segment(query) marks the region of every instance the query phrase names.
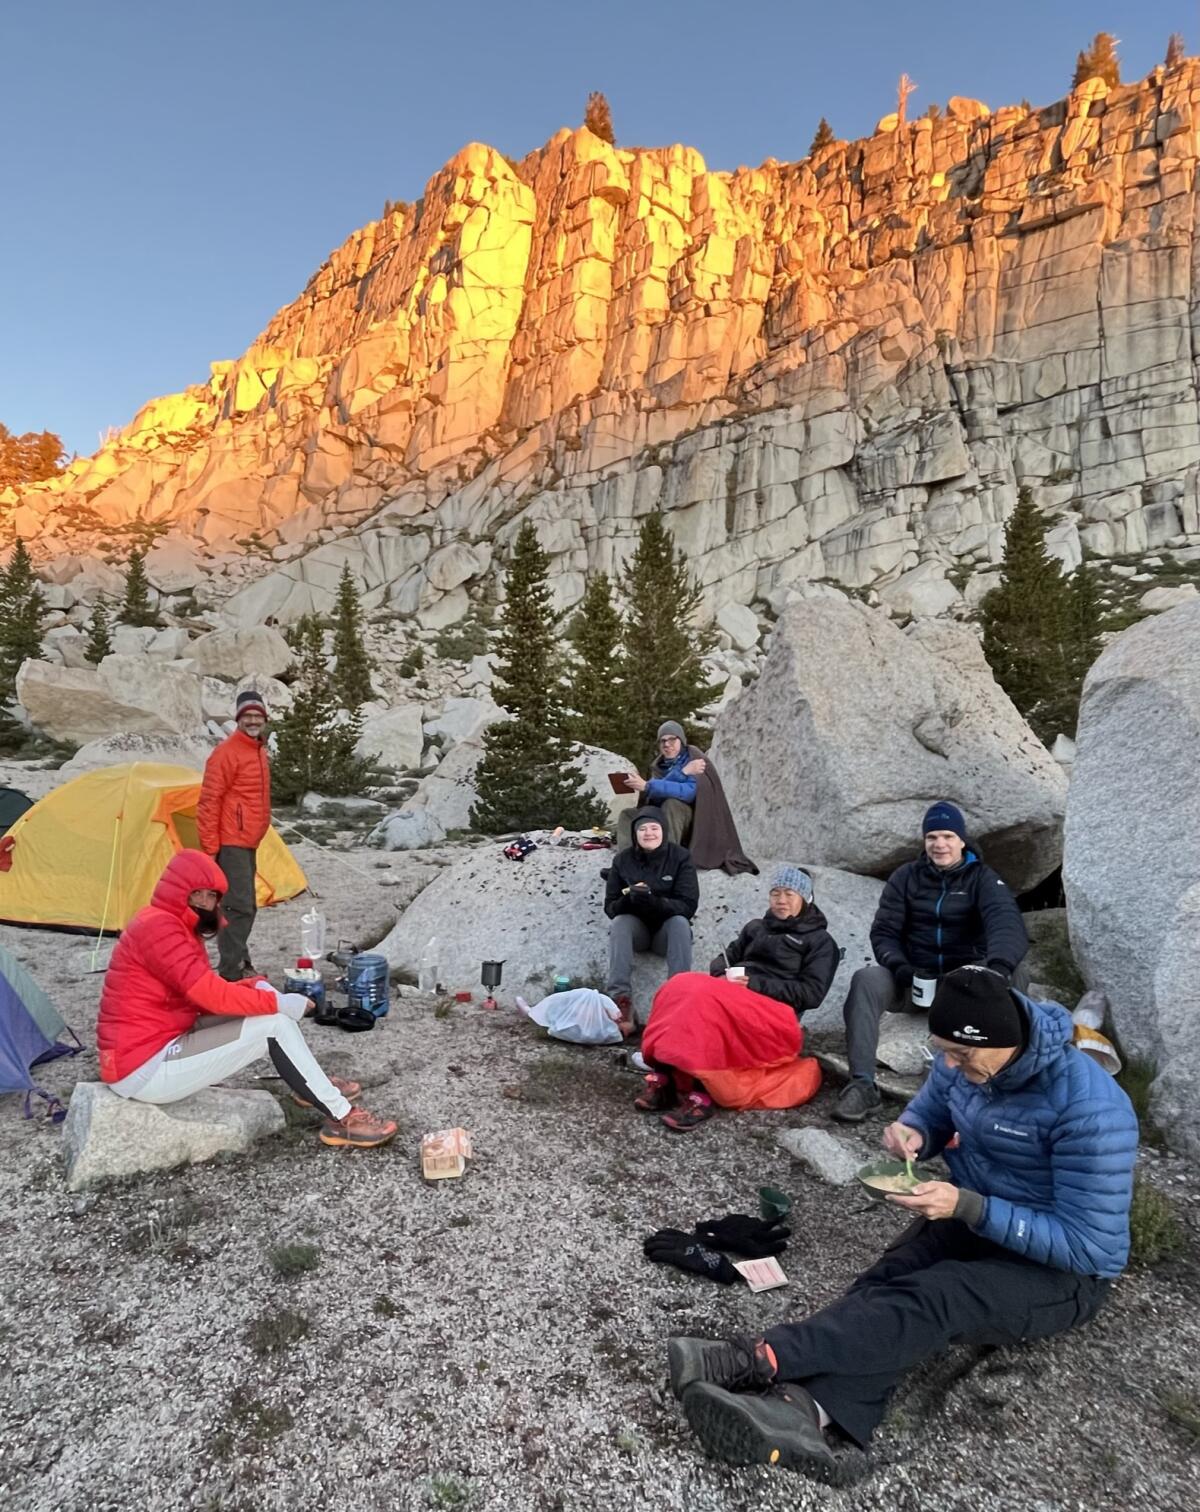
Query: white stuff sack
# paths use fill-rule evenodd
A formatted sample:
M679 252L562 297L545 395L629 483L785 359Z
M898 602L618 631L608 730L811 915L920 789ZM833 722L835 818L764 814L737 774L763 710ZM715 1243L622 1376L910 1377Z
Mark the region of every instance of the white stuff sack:
M616 1022L620 1011L613 1000L595 989L578 988L549 995L526 1011L532 1020L547 1029L550 1036L567 1042L590 1045L619 1043L623 1039Z

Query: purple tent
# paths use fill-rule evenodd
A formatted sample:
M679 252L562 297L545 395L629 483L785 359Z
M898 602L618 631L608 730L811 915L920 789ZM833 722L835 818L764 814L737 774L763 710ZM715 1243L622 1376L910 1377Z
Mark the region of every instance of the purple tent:
M74 1054L81 1048L78 1039L61 1018L50 999L12 954L0 945L0 1093L25 1092L25 1117L31 1116L31 1099L35 1096L45 1100L47 1114L57 1123L65 1116L65 1109L58 1099L37 1086L31 1076L31 1068L66 1054ZM75 1044L61 1043L63 1034L69 1034Z

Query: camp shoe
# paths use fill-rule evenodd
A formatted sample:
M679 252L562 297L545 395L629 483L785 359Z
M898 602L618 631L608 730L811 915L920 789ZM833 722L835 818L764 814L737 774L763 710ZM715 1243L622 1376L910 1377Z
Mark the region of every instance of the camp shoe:
M329 1076L329 1080L333 1087L350 1102L362 1092L361 1084L355 1081L342 1079L335 1076ZM294 1091L291 1098L295 1104L304 1109L311 1109L316 1105Z
M382 1119L359 1107L353 1107L343 1120L326 1119L317 1136L323 1143L335 1147L371 1148L385 1144L395 1136L398 1126L395 1121Z
M843 1088L832 1111L832 1117L838 1121L856 1123L861 1122L869 1112L881 1106L882 1098L875 1084L856 1077Z
M688 1132L713 1116L716 1110L715 1106L708 1094L692 1091L678 1109L662 1115L661 1121L666 1128L676 1132Z
M634 1106L637 1110L645 1112L660 1112L665 1109L672 1108L678 1100L677 1090L672 1078L660 1072L651 1071L645 1078L645 1090L634 1099Z
M704 1381L691 1385L683 1396L683 1408L689 1424L710 1457L735 1465L768 1464L796 1470L820 1480L833 1481L839 1473L839 1460L819 1425L819 1412L810 1394L798 1385L776 1386L767 1392L735 1393Z
M689 1386L704 1381L732 1391L763 1391L774 1381L775 1369L764 1343L746 1334L723 1340L713 1340L684 1336L672 1336L668 1342L668 1360L671 1389L677 1398L682 1399Z

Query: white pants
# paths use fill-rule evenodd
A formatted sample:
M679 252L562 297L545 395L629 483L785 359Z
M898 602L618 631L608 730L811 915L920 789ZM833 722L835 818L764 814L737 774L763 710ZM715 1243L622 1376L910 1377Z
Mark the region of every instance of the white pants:
M147 1080L141 1080L136 1070L126 1081L113 1084L112 1090L136 1100L159 1104L172 1103L211 1086L260 1059L269 1057L286 1083L306 1101L336 1120L344 1119L352 1105L331 1083L308 1047L298 1023L281 1012L242 1018L210 1015L198 1020L195 1029L171 1042L160 1055L156 1068Z

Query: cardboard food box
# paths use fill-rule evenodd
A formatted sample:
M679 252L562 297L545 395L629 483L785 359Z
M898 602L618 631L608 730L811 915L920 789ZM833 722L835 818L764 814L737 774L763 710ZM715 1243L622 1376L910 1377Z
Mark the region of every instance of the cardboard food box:
M465 1172L467 1159L472 1155L471 1137L467 1131L460 1127L427 1133L422 1139L421 1146L422 1174L427 1181L461 1177Z

